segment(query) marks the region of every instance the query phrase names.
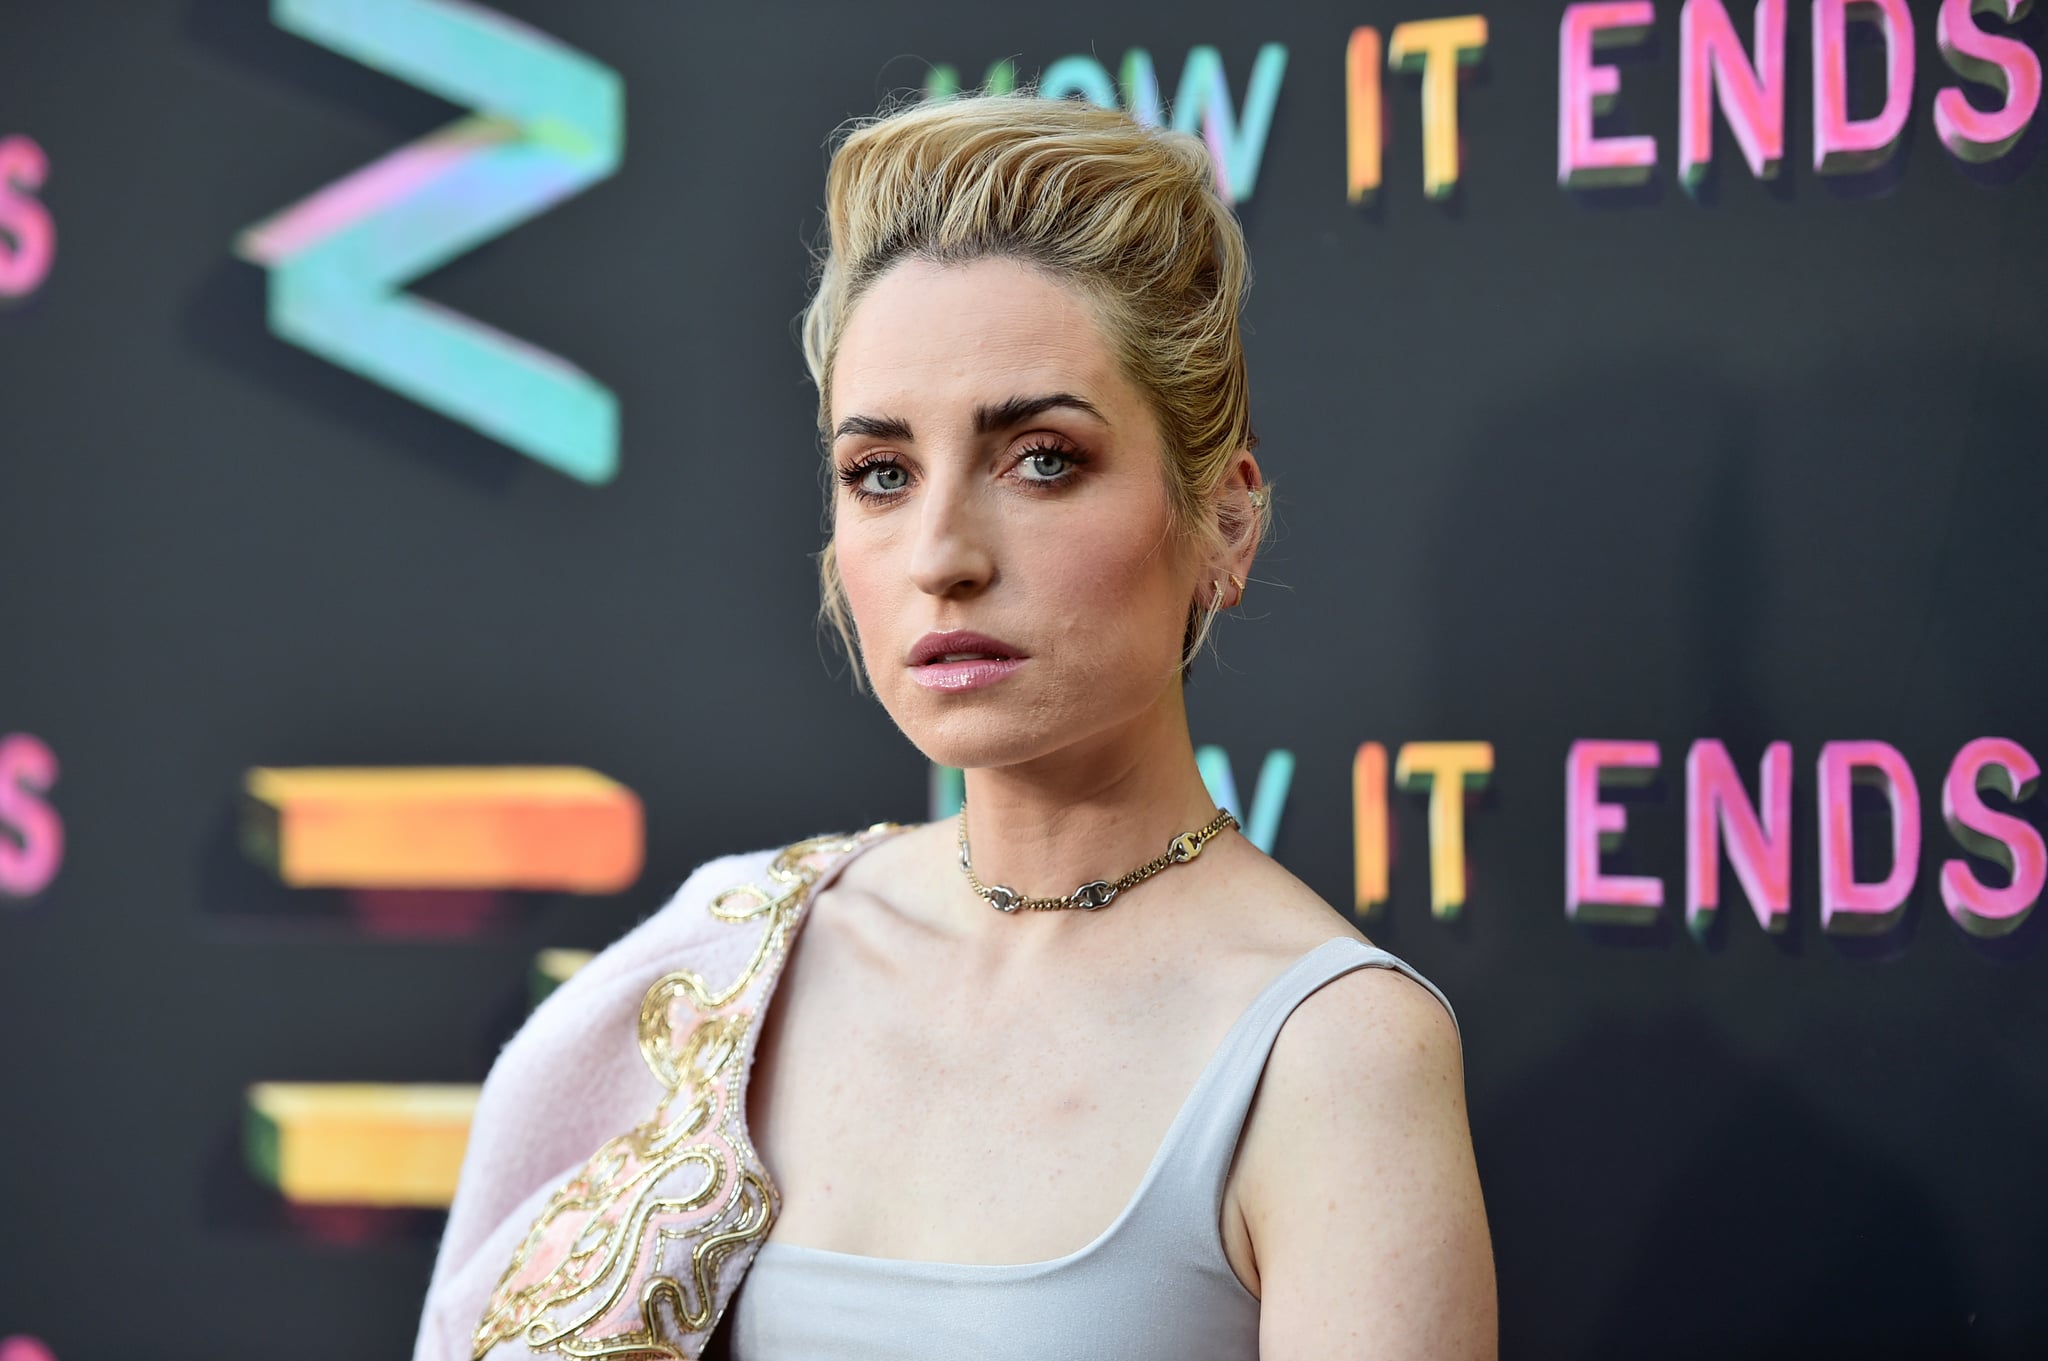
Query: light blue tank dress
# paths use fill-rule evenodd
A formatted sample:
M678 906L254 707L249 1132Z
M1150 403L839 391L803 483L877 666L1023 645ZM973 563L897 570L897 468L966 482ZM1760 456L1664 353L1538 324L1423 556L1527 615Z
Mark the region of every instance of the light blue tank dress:
M1095 1240L1064 1257L1026 1264L974 1265L877 1258L767 1241L762 1245L730 1307L726 1323L730 1361L966 1361L1010 1357L1049 1361L1257 1361L1259 1302L1236 1277L1225 1256L1220 1226L1225 1181L1260 1075L1283 1022L1303 999L1329 981L1359 967L1394 968L1419 982L1450 1008L1442 992L1404 961L1379 948L1342 936L1318 945L1283 971L1245 1009L1208 1062L1124 1210Z

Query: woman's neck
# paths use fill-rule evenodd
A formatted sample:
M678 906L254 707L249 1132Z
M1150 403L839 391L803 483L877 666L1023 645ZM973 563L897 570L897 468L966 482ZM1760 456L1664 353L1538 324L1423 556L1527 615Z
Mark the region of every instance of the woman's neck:
M1177 688L1172 696L1136 722L1059 753L1019 766L968 769L965 780L973 868L983 885L1005 885L1029 896L1063 896L1092 879L1113 880L1159 855L1173 836L1203 826L1217 810L1200 777Z

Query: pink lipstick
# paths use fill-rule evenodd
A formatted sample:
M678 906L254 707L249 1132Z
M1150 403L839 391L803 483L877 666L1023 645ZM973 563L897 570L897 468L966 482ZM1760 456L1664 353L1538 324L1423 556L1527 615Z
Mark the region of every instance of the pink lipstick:
M906 659L913 680L928 689L942 691L961 691L981 688L1004 679L1029 659L1010 644L971 631L954 630L926 634L915 643Z
M935 662L912 669L912 679L927 689L945 691L959 691L979 688L996 682L1008 676L1023 664L1024 659L1011 658Z

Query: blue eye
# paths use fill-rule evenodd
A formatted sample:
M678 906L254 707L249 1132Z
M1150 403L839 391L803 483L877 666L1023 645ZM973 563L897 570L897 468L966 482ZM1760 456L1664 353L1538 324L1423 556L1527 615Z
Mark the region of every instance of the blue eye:
M873 463L862 471L861 483L866 483L866 473L880 473L885 477L891 473L899 476L903 475L903 465L899 463ZM904 483L898 483L893 487L870 487L870 491L901 491Z
M1034 463L1035 458L1060 458L1071 465L1074 457L1062 448L1035 448L1023 456L1019 463ZM1061 473L1052 473L1046 477L1037 477L1031 481L1048 481L1053 484L1061 478ZM1034 467L1044 474L1044 465L1037 463Z
M864 460L839 470L837 474L839 480L856 498L872 501L891 499L908 486L908 469L891 458L881 457Z
M1086 461L1081 455L1053 444L1032 444L1018 459L1019 465L1032 465L1037 458L1057 458L1068 467L1048 477L1026 477L1025 481L1041 487L1063 487L1080 475L1074 471ZM1038 464L1041 474L1045 468Z

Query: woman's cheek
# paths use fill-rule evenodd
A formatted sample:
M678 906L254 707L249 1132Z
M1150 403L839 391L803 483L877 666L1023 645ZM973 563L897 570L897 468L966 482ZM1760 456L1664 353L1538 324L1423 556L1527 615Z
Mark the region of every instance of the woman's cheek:
M1037 577L1048 589L1044 598L1060 623L1054 635L1076 641L1087 639L1083 670L1125 672L1131 665L1179 655L1179 612L1168 598L1172 588L1162 562L1156 553L1129 550L1129 544L1147 542L1130 535L1128 525L1122 533L1083 531L1077 543L1125 546L1124 552L1078 550L1048 555Z
M861 536L842 534L837 538L835 552L841 581L863 653L870 658L890 646L887 636L888 622L893 612L880 594L884 574L879 568L877 546Z

